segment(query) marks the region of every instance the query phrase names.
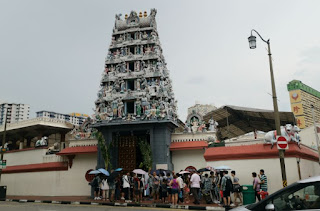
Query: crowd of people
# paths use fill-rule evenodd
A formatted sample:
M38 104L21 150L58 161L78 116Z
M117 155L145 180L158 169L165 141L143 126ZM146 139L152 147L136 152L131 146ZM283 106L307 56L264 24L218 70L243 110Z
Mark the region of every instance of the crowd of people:
M176 173L169 171L156 171L143 175L128 172L122 175L120 173L115 176L107 177L101 174L96 175L90 184L94 193L94 200L107 200L112 202L119 200L139 203L143 201L151 201L154 203L168 203L173 205L189 203L199 204L203 201L208 204L215 203L225 207L242 205L243 201L242 196L242 189L235 171L231 171L231 177L228 171L220 170L221 171L195 172ZM253 179L253 187L255 191L257 199L260 200L259 190L267 191L267 178L262 168L259 175L254 172L252 173ZM231 199L231 194L234 195L232 203Z

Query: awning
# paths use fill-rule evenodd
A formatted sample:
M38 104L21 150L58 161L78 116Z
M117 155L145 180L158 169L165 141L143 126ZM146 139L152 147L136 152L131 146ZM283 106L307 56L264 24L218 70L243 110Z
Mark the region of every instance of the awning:
M170 146L170 150L172 151L181 150L188 150L201 149L209 147L206 141L187 141L185 142L172 142Z
M227 105L220 108L210 112L204 116L204 120L208 123L208 120L212 118L218 122L218 126L219 130L217 134L218 138L222 140L235 137L246 134L255 130L267 132L276 129L275 125L274 112L273 110L267 110L251 108L234 106ZM294 124L295 120L294 114L291 112L279 112L280 120L280 125L290 124Z
M56 154L59 155L68 155L85 154L96 153L97 151L97 146L78 146L76 147L69 147L62 150L58 153Z

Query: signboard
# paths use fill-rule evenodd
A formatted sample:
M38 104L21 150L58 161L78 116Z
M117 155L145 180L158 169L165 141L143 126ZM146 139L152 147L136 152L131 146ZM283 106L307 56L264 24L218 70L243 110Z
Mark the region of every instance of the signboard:
M297 117L296 118L296 125L301 129L305 128L306 127L305 122L305 117L303 116L299 116Z
M290 100L291 104L294 103L302 102L301 101L301 91L299 90L293 90L289 92L290 96Z
M294 114L295 116L299 116L304 114L304 110L302 104L303 103L298 103L294 104L291 104L291 110Z
M168 164L156 164L156 169L159 169L168 170Z
M6 167L6 160L0 160L0 167L1 169L5 169Z
M289 149L288 147L288 143L285 137L281 136L280 135L277 139L277 146L279 150L282 150Z

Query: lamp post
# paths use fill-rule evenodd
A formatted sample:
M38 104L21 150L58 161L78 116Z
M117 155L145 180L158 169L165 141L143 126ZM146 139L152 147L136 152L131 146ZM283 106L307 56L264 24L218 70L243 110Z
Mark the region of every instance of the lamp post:
M274 79L273 69L270 45L270 39L266 40L262 38L262 37L256 30L252 29L251 32L251 36L248 38L249 44L250 49L255 49L256 47L256 37L252 35L252 32L255 32L261 39L263 41L268 44L268 53L269 59L270 71L272 90L272 94L274 110L275 123L277 134L277 136L281 136L280 121L277 100L276 91ZM279 156L281 168L282 177L283 187L287 187L287 182L285 166L284 157L284 150L279 150Z

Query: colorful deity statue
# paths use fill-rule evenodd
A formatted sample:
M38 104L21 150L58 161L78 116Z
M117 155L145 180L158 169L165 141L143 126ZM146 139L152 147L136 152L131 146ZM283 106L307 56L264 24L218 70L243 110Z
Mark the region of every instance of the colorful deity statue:
M141 102L139 98L136 100L136 116L139 117L141 116Z
M123 116L124 105L121 99L119 99L118 104L118 118L122 118Z
M118 101L116 97L112 102L113 116L113 118L116 118L118 113Z

